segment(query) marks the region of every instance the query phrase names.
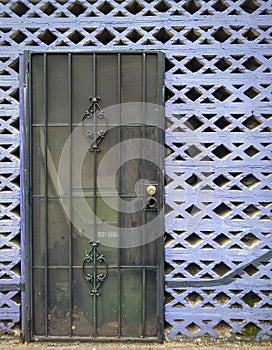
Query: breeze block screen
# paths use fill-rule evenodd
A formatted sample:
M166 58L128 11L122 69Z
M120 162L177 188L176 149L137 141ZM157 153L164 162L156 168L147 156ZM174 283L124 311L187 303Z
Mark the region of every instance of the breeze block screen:
M0 332L9 331L20 319L21 292L24 282L22 265L23 247L20 242L20 128L19 124L20 74L19 56L23 51L72 50L160 50L166 53L165 89L166 139L166 182L165 289L165 333L168 338L230 335L236 333L264 340L271 334L271 216L271 66L272 48L271 1L249 0L188 1L170 0L40 0L21 1L1 0L0 7L0 217Z

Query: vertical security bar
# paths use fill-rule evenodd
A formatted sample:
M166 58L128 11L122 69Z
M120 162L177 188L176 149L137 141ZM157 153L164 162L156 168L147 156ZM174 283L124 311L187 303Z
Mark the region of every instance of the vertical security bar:
M97 189L97 160L98 144L104 136L105 132L97 132L97 118L104 119L107 128L107 119L100 107L98 103L100 97L90 97L91 104L82 119L82 124L84 133L91 143L91 149L93 156L93 197L92 195L93 203L93 234L92 238L89 242L92 247L88 254L85 256L82 267L83 276L87 281L91 289L89 293L93 298L93 337L96 338L97 328L97 296L99 296L98 289L108 274L108 265L106 259L100 250L98 246L100 242L97 241ZM96 54L93 54L93 92L96 93L97 87L97 75ZM93 132L88 131L84 131L84 122L86 118L93 119ZM104 274L97 270L97 267L103 265L105 269ZM92 273L87 272L87 265L92 264Z
M94 211L94 236L93 240L94 244L96 244L97 238L97 222L96 218L97 210L97 145L96 138L97 134L96 115L96 103L93 104L94 126L94 141L92 146L93 154L93 159L94 159L93 163L94 167L93 171L94 175L93 183L94 189L93 188L94 194L94 199L93 203L94 207L93 213ZM93 298L94 296L93 313L93 326L94 338L96 338L97 327L96 322L97 324L97 296L95 292ZM96 81L97 77L96 66L96 55L94 52L93 57L93 92L94 100L96 97ZM96 245L93 245L94 249L94 254L93 271L94 281L96 281Z
M32 178L33 180L32 172L32 123L33 119L32 106L31 102L32 100L32 57L30 54L29 69L29 76L28 78L30 82L28 102L28 107L30 111L29 133L28 150L29 150L31 157L29 164L29 170L28 189L29 203L30 207L28 208L29 212L29 229L30 233L29 238L29 255L30 253L29 262L29 267L30 274L29 278L30 284L29 289L32 294L33 288L33 268L32 270L33 262L33 225L32 227L33 219L33 215L32 211L33 205L32 192L30 192L33 187L32 184ZM28 321L28 326L30 335L30 339L32 339L33 327L32 323L33 317L33 311L34 307L33 303L33 295L31 295L31 299L29 304L30 308L30 315Z
M25 92L26 80L28 77L28 72L29 71L25 72L26 67L23 55L21 53L19 56L19 74L20 78L19 89L19 125L21 145L24 145L25 134L23 133L25 121L25 114L23 108L25 102L26 104ZM26 210L25 199L25 177L26 179L25 170L25 161L24 156L25 148L20 146L20 160L21 158L20 167L20 193L21 215L24 219ZM22 255L21 264L21 285L25 287L25 256L26 258L25 250L25 238L26 226L24 220L21 220L20 225L21 254ZM26 317L28 317L28 312L23 314L22 315L22 320L21 324L22 334L25 335L26 327ZM25 290L21 290L21 303L24 310L26 309L25 296ZM27 64L30 64L28 59Z
M44 304L45 308L44 316L45 320L45 336L48 337L48 183L47 174L48 176L47 169L48 166L47 161L48 161L47 156L47 126L48 122L47 117L47 55L48 54L44 53L43 58L43 85L44 83L43 90L43 97L44 127L44 157L45 161L44 168L45 190L45 235L44 239L45 249L44 268L45 296Z
M142 336L145 337L146 327L146 312L145 308L146 300L146 267L145 257L146 253L145 238L145 212L143 209L143 221L142 244ZM142 128L142 142L145 143L146 131L146 105L145 107L146 99L146 55L147 54L143 53L142 60L143 67L142 78L142 117L143 121ZM146 177L146 166L145 161L146 157L145 150L145 144L143 150L143 167L142 171L144 172L144 180Z
M158 327L157 331L158 341L162 344L164 337L164 235L160 235L162 236L158 240L158 251L159 253L157 259L158 268L157 271L157 295L158 293L157 300L157 320ZM157 68L158 96L158 105L163 107L164 103L164 82L165 62L165 58L163 53L157 53ZM164 133L161 131L165 129L164 128L165 119L162 111L160 111L159 122L159 142L162 146L164 143ZM164 217L164 200L163 195L160 195L160 209L162 212L162 217ZM164 184L162 179L159 186L159 193L164 194ZM163 169L164 159L164 154L160 155L160 168ZM164 225L162 221L162 228L164 228Z
M118 310L117 321L118 324L117 335L120 339L121 335L121 247L121 209L119 204L118 216L119 232L119 238L118 257L118 266L117 289L118 297L117 306ZM117 60L117 102L118 106L119 124L118 129L119 155L119 166L121 163L121 55L122 54L118 53ZM120 196L121 180L121 171L119 171L118 188L118 193Z
M70 218L69 225L69 259L69 294L70 292L69 299L69 334L71 338L73 334L73 297L72 290L73 278L72 263L73 265L72 256L72 200L72 146L73 148L72 141L72 57L70 52L68 55L68 78L69 108L69 129L70 142L69 147L70 145L69 174L69 214Z
M32 97L32 58L30 53L28 53L25 59L25 71L24 94L24 115L20 125L24 131L24 137L22 141L24 152L24 168L23 168L21 180L24 187L24 191L22 191L22 203L25 203L25 225L23 234L25 239L25 252L24 256L25 260L25 301L22 297L22 306L25 305L25 317L23 333L25 342L30 342L32 339L33 328L32 324L33 316L33 296L32 292L33 280L32 257L33 248L32 247L32 237L33 233L32 224L32 192L30 192L32 185L31 183L32 179L32 169L31 165L32 159L32 107L31 103ZM29 89L26 89L27 85Z

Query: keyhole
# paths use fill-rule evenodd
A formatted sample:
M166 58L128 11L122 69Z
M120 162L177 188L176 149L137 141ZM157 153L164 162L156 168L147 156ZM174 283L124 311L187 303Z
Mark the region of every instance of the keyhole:
M150 197L146 199L146 205L150 208L154 208L156 206L157 202L157 201L154 197Z

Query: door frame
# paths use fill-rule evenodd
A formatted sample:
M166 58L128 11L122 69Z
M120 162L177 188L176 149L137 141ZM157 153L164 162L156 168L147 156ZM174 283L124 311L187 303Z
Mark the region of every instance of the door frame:
M22 272L21 291L22 337L24 341L29 342L34 340L51 341L80 341L101 342L114 341L119 342L128 341L145 342L156 341L162 343L164 339L164 237L163 233L158 239L160 249L158 262L157 301L157 323L158 329L156 338L129 338L125 337L115 338L68 337L55 337L51 336L47 337L33 337L33 291L32 268L33 264L32 257L32 252L33 248L32 243L32 190L32 147L31 104L32 99L31 92L31 56L37 54L102 54L139 54L148 53L157 54L158 58L158 89L159 105L164 106L164 53L160 51L145 50L129 51L124 50L112 51L99 50L95 51L76 50L62 51L55 51L25 51L23 55L20 55L20 131L21 142L20 157L21 161L20 170L21 175L20 179L21 195L21 231L22 263L21 268ZM164 204L164 179L162 179L162 183L158 185L158 189L162 194ZM160 132L160 143L164 146L164 133ZM160 168L164 170L164 157ZM162 217L164 217L164 208L162 205ZM164 231L164 223L162 223L162 231ZM164 119L162 122L164 128Z

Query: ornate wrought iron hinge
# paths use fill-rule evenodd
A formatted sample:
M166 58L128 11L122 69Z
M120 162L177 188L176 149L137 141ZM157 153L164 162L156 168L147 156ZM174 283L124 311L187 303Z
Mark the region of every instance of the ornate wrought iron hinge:
M90 287L90 292L88 293L92 296L99 296L100 294L98 291L99 288L104 281L107 276L108 272L108 265L105 256L103 255L98 247L99 242L89 242L93 246L89 252L86 256L83 262L83 275ZM91 272L88 271L91 270Z

